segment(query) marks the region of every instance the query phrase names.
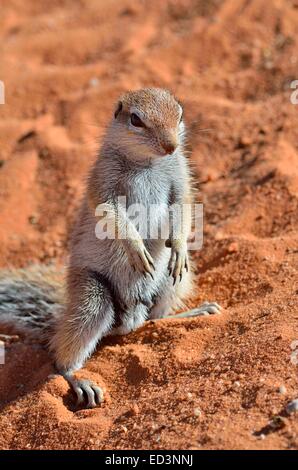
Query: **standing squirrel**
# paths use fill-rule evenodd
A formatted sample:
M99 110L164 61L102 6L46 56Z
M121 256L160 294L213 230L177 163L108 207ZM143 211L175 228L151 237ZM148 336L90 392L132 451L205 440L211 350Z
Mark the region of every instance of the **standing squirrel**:
M191 212L184 210L181 223L173 214L167 238L143 236L142 232L127 214L125 205L140 204L150 211L150 221L143 219L143 225L149 225L153 232L166 218L166 208L174 206L182 209L192 202L191 181L189 166L183 152L185 130L182 107L170 92L155 87L125 93L118 102L113 118L108 127L97 159L90 173L85 193L72 235L70 250L70 259L67 275L65 308L61 299L59 283L50 278L47 283L44 274L33 275L26 271L0 274L0 323L13 325L18 329L46 335L50 350L53 354L57 371L64 376L77 395L78 404L93 408L103 401L103 393L100 387L90 381L76 379L73 372L80 369L103 337L112 334L126 334L138 328L148 319L187 317L220 313L220 306L216 303L206 303L195 309L176 315L171 315L176 308L182 306L183 299L188 297L192 289L192 265L188 255L187 242L191 229ZM98 221L98 208L103 211L108 225L113 223L115 227L115 237L96 237L96 228ZM125 197L125 204L119 203L119 198Z

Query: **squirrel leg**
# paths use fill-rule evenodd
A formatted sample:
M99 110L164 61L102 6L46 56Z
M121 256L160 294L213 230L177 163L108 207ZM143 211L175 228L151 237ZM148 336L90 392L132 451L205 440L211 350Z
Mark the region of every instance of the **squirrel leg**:
M151 309L149 314L149 318L150 320L154 320L164 318L168 316L171 311L171 307L173 303L173 298L171 294L169 296L169 290L173 290L172 287L166 288L166 294L162 295L159 296L156 300L154 305Z
M165 319L189 318L199 316L207 316L213 314L220 314L222 311L222 307L218 303L214 302L204 302L203 304L193 309L178 314L164 315L161 309L161 315L157 316L158 308L158 303L154 308L155 316L150 316L150 320Z
M191 278L189 273L186 273L186 278L184 278L186 286L180 285L180 282L175 288L169 280L162 288L161 292L155 300L154 305L151 309L149 315L150 320L164 319L187 318L199 316L206 316L212 314L220 314L223 308L216 302L205 302L201 305L193 309L177 314L172 313L175 309L175 304L177 307L177 296L181 298L179 294L183 293L182 298L187 296L187 290L191 282ZM181 287L181 292L178 291Z
M112 336L115 335L126 335L142 326L146 320L148 315L148 307L145 305L140 303L132 308L128 309L122 314L121 323L118 327L113 328L108 334Z
M112 296L106 282L98 273L94 273L86 269L82 270L77 270L71 269L68 277L69 303L64 313L57 323L55 333L51 340L50 347L54 354L56 361L56 367L59 372L68 382L76 394L78 406L86 401L87 407L96 407L103 399L103 392L97 385L87 380L77 380L73 374L74 371L81 368L86 359L92 354L98 342L111 328L115 317Z
M199 306L195 308L178 314L169 315L162 317L165 319L186 318L194 317L199 316L207 316L213 314L219 314L222 312L222 308L218 303L214 302L205 302Z

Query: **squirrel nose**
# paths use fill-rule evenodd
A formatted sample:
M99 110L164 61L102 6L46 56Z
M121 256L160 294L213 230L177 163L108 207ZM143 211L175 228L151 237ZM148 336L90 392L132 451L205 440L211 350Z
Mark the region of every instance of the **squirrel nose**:
M171 142L164 142L162 145L163 148L166 152L166 154L172 154L175 150L177 146L175 143Z

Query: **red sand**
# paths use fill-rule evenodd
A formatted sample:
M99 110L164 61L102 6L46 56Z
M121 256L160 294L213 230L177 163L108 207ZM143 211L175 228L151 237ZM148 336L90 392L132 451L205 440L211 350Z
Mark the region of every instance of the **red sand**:
M298 416L285 414L285 405L297 395L297 367L290 362L291 342L297 339L298 171L298 107L290 103L290 82L298 77L298 50L297 41L298 3L294 0L242 0L128 1L68 0L12 0L1 5L0 29L1 45L1 78L6 84L6 104L0 106L0 215L0 266L25 266L33 262L62 264L66 260L69 228L83 188L84 177L94 156L103 128L112 114L115 99L122 90L149 85L168 87L183 101L189 129L191 160L199 183L198 199L204 202L205 212L204 250L195 254L197 265L197 287L189 303L193 306L206 299L219 301L227 309L221 317L149 324L127 337L106 340L79 374L101 383L106 390L106 403L99 409L75 411L67 385L62 378L47 378L53 371L47 352L21 338L7 345L7 359L0 376L0 447L4 449L110 449L114 448L189 449L298 449ZM271 427L267 424L277 415L282 417ZM284 395L277 390L282 385L287 389Z

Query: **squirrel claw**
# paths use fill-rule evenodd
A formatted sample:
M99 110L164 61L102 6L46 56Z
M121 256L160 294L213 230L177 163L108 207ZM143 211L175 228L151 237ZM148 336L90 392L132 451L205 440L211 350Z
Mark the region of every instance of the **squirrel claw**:
M88 380L77 380L72 382L72 387L77 396L77 406L81 406L86 400L86 408L93 408L99 406L103 401L103 392L101 388L92 382Z
M126 245L126 252L128 256L129 262L130 260L130 265L135 272L146 274L147 273L152 276L152 272L155 271L154 261L150 254L143 244L133 243L135 244L131 243Z

